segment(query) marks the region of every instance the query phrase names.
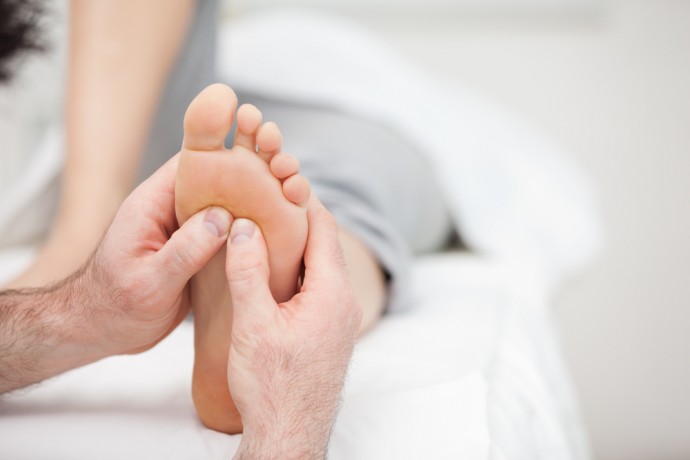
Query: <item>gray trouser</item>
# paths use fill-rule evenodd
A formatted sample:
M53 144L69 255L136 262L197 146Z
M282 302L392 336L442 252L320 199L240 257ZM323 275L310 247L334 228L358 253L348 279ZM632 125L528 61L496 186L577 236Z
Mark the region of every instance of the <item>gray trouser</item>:
M240 102L252 102L264 113L264 119L277 122L285 137L285 150L300 159L302 174L309 179L315 193L333 214L340 225L359 238L377 257L389 280L389 309L403 308L409 301L409 256L437 250L448 242L452 229L436 180L424 156L394 133L383 126L320 107L309 107L296 102L271 100L238 91ZM182 122L187 105L201 89L214 81L215 23L217 0L202 0L180 56L166 87L152 130L147 154L142 167L141 178L146 177L180 148L182 137ZM225 145L233 145L231 135Z
M284 135L284 150L296 156L300 161L302 174L309 179L315 193L335 217L339 225L357 236L376 256L389 279L389 309L403 308L409 299L409 255L432 252L441 248L448 243L452 232L452 225L444 205L444 201L430 166L422 155L393 132L378 124L326 109L267 99L239 92L240 102L252 102L263 112L265 121L276 121Z
M186 108L195 96L203 89L216 81L215 65L218 0L198 0L194 19L191 21L188 33L177 60L171 72L165 87L151 128L145 153L138 176L142 180L149 176L168 159L180 150L183 137L183 121Z

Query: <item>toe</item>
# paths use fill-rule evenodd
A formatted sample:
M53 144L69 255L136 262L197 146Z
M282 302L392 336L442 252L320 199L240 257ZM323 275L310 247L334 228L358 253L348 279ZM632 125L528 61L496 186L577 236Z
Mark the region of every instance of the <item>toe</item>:
M299 161L292 155L282 152L275 155L270 161L270 169L275 177L282 180L298 173L300 168Z
M310 187L309 183L304 176L297 174L286 179L283 183L283 192L286 198L293 203L302 206L306 206L310 193Z
M262 118L262 114L254 105L248 104L244 104L237 110L237 126L235 138L235 145L239 145L252 151L256 151L256 140L257 132L261 124Z
M232 125L233 117L237 104L237 99L235 94L227 85L215 84L204 89L191 103L186 112L184 120L184 134L183 147L192 150L216 150L224 148L224 140Z
M281 150L283 137L279 129L276 124L272 122L269 122L262 125L259 129L256 141L259 155L263 160L268 161Z

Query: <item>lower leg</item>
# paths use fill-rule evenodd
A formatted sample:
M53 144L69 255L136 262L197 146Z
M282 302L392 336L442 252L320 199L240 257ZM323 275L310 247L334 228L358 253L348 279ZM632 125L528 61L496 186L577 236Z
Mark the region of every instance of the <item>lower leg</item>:
M355 297L361 306L363 313L360 334L369 330L378 320L384 311L387 295L386 280L382 269L377 259L369 249L358 239L350 233L341 229L340 240L348 272Z

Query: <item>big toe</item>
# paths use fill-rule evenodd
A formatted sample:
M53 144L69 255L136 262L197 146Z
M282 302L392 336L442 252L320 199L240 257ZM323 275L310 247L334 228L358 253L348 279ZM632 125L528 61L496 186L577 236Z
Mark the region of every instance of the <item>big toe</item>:
M190 104L186 112L184 120L184 133L183 148L191 150L216 150L224 148L224 140L231 128L234 114L237 104L237 97L231 88L222 84L213 84L201 91Z

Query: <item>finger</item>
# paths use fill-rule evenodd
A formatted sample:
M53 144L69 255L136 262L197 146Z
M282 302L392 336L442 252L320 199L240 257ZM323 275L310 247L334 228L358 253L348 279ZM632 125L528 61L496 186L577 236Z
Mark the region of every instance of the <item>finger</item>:
M344 330L347 324L355 336L361 322L361 307L357 302L352 289L340 241L340 231L334 218L312 193L307 210L309 233L304 257L305 269L304 282L301 291L316 294L315 298L331 299L335 300L328 303L330 318ZM305 302L300 305L323 312L320 304ZM325 319L324 315L315 312L320 318Z
M306 270L313 272L311 276L322 277L330 274L340 276L345 270L345 263L339 239L339 229L333 217L318 199L312 194L308 205L307 212L309 235L305 250L304 261Z
M146 187L152 190L173 193L174 191L174 178L176 174L179 161L179 152L167 161L147 179L142 184L147 184Z
M183 286L192 276L204 267L223 245L226 241L232 219L230 213L221 207L211 207L197 213L185 222L171 237L155 256L157 260L155 265L162 273L166 273L169 278L169 282L173 285Z
M173 199L174 193L175 181L179 160L179 154L176 154L137 187L135 193L140 194L144 194L157 204L161 203L165 203Z
M249 317L265 317L274 313L277 306L271 294L269 287L269 272L268 253L262 233L252 221L245 219L236 219L231 228L228 244L226 264L226 273L233 306L235 322L240 322Z
M130 204L131 212L140 215L153 216L164 227L168 234L173 232L177 228L177 223L174 212L174 191L175 177L179 161L179 153L169 160L135 189L124 202ZM138 233L140 229L132 228L133 232ZM141 222L141 219L137 219L132 222Z

